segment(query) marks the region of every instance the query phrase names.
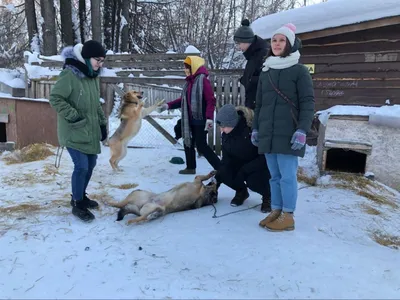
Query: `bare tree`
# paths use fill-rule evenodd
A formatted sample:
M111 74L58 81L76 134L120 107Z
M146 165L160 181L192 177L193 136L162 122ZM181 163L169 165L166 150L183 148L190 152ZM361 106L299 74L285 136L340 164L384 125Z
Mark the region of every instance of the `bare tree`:
M61 18L61 40L63 45L73 45L74 43L74 36L72 18L72 5L71 0L60 0L60 4Z
M55 14L55 8L52 0L40 0L41 12L44 21L42 24L42 29L43 51L43 55L53 55L57 54L57 36L55 20L56 19Z
M80 26L79 27L80 29L81 43L84 43L86 39L87 36L86 31L85 29L87 24L86 7L86 1L84 0L79 0L79 22Z
M91 15L92 35L92 39L96 40L97 41L102 42L101 33L101 18L102 20L101 13L101 1L99 0L91 0ZM130 2L126 0L122 2Z
M40 45L38 35L38 28L36 18L35 0L25 0L25 14L27 26L28 31L29 41L31 44L35 44L38 46ZM31 47L32 52L33 51L38 49L32 49L34 47Z
M129 45L129 26L130 20L129 9L130 5L129 1L122 1L122 9L121 7L122 12L121 12L123 19L121 26L122 27L121 34L121 52L126 52L130 48Z
M104 0L104 6L103 23L104 37L104 41L106 48L111 49L113 49L112 28L113 26L112 12L113 8L113 0Z

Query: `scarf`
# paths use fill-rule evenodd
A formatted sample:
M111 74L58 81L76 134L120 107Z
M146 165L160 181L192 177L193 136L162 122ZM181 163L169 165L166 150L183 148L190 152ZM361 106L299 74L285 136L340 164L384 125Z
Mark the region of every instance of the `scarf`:
M100 72L100 68L98 71L94 71L91 66L90 64L90 60L87 61L87 64L85 64L80 61L76 59L70 58L66 58L65 61L64 67L62 68L66 68L67 65L72 66L77 69L81 72L87 77L92 78L96 78L99 74Z
M299 51L295 51L288 56L286 57L273 56L269 56L265 61L263 65L262 71L266 72L267 71L271 68L272 69L285 69L295 65L299 63L300 55Z
M189 81L186 82L183 88L181 96L182 102L181 106L182 110L181 114L182 126L181 126L183 142L186 147L191 147L192 145L191 133L189 115L189 106L188 101L190 101L191 113L193 119L198 120L203 120L203 80L205 76L204 74L200 74L195 77L192 87L190 98L187 97L187 93L189 86Z

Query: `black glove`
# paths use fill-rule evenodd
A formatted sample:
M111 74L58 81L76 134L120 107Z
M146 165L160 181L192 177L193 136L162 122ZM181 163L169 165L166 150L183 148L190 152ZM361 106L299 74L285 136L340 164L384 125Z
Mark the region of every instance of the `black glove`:
M106 125L102 125L100 126L101 132L101 141L102 141L106 140L108 135L107 133L107 129Z

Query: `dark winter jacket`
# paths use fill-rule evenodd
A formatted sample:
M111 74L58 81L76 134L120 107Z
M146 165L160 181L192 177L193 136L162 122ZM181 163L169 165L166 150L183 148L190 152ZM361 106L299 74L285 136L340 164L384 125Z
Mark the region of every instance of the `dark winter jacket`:
M106 125L106 120L101 106L100 97L99 78L91 78L87 77L78 69L70 65L66 65L65 69L61 72L57 81L51 92L49 100L51 106L57 111L57 129L59 142L60 146L69 147L80 151L87 154L99 154L101 150L100 145L101 134L100 125ZM78 58L72 47L67 47L62 52L63 57L78 60L84 62L82 57Z
M312 79L307 68L301 64L297 64L293 66L285 69L270 69L266 72L261 72L257 92L256 106L254 115L253 128L259 131L258 135L259 143L258 149L260 154L265 153L288 154L303 157L305 153L305 146L300 150L292 151L290 142L295 130L300 129L307 133L310 130L314 114L314 92ZM296 109L286 102L274 89L269 79L268 73L270 73L272 81L277 88L292 101ZM291 111L293 111L294 119L291 112ZM297 121L297 126L294 117Z
M249 120L250 116L245 114L244 111L238 110L239 117L239 121L232 131L228 134L222 133L222 151L223 155L221 164L222 168L229 165L229 169L236 171L242 171L248 174L264 169L267 169L267 166L264 155L258 155L258 149L251 142L251 134L252 130L250 126L252 120Z
M240 80L245 89L245 106L254 109L255 107L256 97L257 85L262 67L263 62L267 53L268 47L268 43L263 39L256 35L255 40L243 54L247 61L245 68L244 73Z
M208 78L209 73L205 67L201 65L196 65L196 61L192 56L192 69L193 75L187 76L185 80L189 83L188 85L187 94L189 113L189 117L191 125L204 125L207 119L214 120L214 113L216 102L213 89L210 82ZM191 112L191 93L192 89L196 76L201 75L199 74L204 74L205 76L203 80L203 101L202 105L203 109L203 114L202 114L205 118L202 120L193 120ZM182 96L174 101L168 102L168 109L174 109L181 108L182 102Z

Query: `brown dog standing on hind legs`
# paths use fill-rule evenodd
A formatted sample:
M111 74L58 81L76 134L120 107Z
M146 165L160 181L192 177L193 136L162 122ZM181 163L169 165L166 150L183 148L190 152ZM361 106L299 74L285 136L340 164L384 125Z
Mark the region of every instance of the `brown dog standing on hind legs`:
M142 119L152 112L156 110L156 108L164 103L164 100L160 101L154 105L144 108L144 103L141 99L143 98L143 92L139 92L134 90L132 91L128 91L123 97L119 115L121 122L115 133L111 136L108 142L110 150L111 157L109 161L113 170L120 170L118 163L126 156L128 144L133 137L136 136L140 129L142 124Z
M122 220L126 214L134 213L138 217L127 222L129 224L147 221L158 218L169 213L182 211L199 208L216 203L218 194L216 182L213 180L206 185L202 183L214 176L216 172L212 171L207 175L200 175L196 176L193 182L187 182L180 184L165 192L158 194L144 190L134 190L122 201L118 203L110 202L108 204L114 207L120 208L118 215L117 221Z

